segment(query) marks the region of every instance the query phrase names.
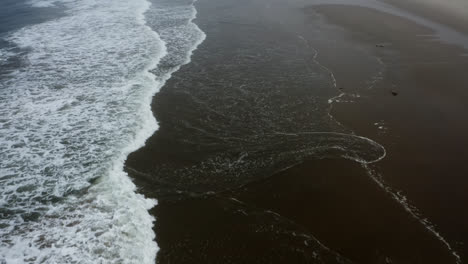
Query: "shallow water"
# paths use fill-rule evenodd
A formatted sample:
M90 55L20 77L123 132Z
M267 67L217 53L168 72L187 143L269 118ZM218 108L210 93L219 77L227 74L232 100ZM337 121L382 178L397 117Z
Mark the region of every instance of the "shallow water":
M318 42L326 51L325 38L331 50L350 43L332 38L336 32L321 24L320 16L310 18L302 1L276 2L256 0L235 2L202 0L196 3L200 13L195 22L206 32L207 38L194 54L191 64L185 66L171 78L154 99L152 109L161 126L143 148L131 154L126 163L126 169L146 195L157 198L160 204L151 211L157 218L155 229L161 250L158 255L159 263L323 263L389 263L411 263L421 259L425 261L458 263L457 253L397 190L390 188L372 164L382 160L386 154L386 149L374 140L357 135L333 117L331 111L335 103L358 100L361 91L338 86L334 72L320 62L321 54L315 47ZM386 66L360 46L357 54L338 53L335 61L349 66L347 75L370 73L357 81L363 90L369 90L381 79Z

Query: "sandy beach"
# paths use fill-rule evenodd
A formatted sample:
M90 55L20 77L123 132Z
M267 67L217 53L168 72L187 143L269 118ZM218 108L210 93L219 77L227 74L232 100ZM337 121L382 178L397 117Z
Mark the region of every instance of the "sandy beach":
M454 41L436 40L432 28L417 23L410 17L395 15L402 10L414 13L415 7L400 6L392 15L371 2L367 5L324 5L323 2L250 0L232 1L199 0L196 4L198 13L195 22L206 34L206 39L193 54L190 62L175 73L153 100L152 110L161 127L146 143L145 147L129 155L126 170L145 196L157 198L159 203L151 212L157 220L154 228L158 245L158 263L463 263L468 253L467 179L468 113L467 109L468 61L467 52ZM468 31L459 20L439 18L432 19L460 32ZM430 15L422 7L421 16L430 20Z
M375 47L375 53L382 61L386 68L383 79L361 100L356 104L336 104L334 116L356 129L357 133L370 136L386 146L388 155L378 166L385 179L393 187L403 191L424 216L437 225L439 231L460 246L460 254L466 254L466 247L456 243L464 241L467 231L464 203L468 198L464 190L466 183L462 175L466 175L468 171L466 164L467 155L463 148L468 143L463 135L467 133L468 129L466 122L466 96L465 88L468 80L463 72L468 66L466 57L460 55L467 52L455 46L429 41L423 36L428 29L420 28L409 21L401 21L401 25L392 17L366 8L334 7L318 8L333 23L349 28L353 33L353 38L368 44L381 42L388 43L384 48ZM372 30L369 25L377 19L381 20L379 29ZM340 8L346 8L348 16L340 12ZM359 116L364 119L358 121L353 117ZM397 92L398 96L392 96L391 91ZM363 123L371 121L367 126ZM357 23L361 27L354 27ZM355 24L348 23L352 20Z

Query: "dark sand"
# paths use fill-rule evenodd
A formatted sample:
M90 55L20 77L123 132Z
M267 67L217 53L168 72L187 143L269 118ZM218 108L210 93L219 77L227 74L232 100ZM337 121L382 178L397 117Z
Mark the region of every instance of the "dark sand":
M154 99L153 109L161 128L147 141L147 145L128 157L127 169L145 195L157 198L160 204L151 212L157 217L155 228L159 248L157 263L456 263L456 259L445 243L426 227L420 219L427 218L450 246L464 258L468 251L463 243L468 242L467 181L464 176L468 174L467 136L468 59L459 48L431 41L426 35L432 31L408 20L365 8L345 6L311 6L298 1L243 0L234 2L225 0L199 0L197 23L208 37L192 57L192 61L173 76ZM373 160L381 155L378 145L366 141L329 134L310 134L326 131L365 136L386 147L387 156L379 162L364 166L343 156ZM400 190L417 209L408 210L402 202L394 199ZM331 106L327 100L343 93L341 97ZM338 82L335 88L329 69ZM344 145L345 151L335 148Z
M466 7L458 7L454 2L456 1L450 0L446 2L439 1L439 5L436 5L433 3L438 1L425 1L421 0L417 1L399 0L384 0L393 5L415 13L434 21L436 21L442 24L447 25L456 30L464 33L468 35L468 16Z
M468 199L466 174L468 176L468 154L467 150L468 116L467 94L468 78L466 71L468 67L468 58L459 55L466 52L457 47L429 41L420 36L428 33L428 29L422 28L410 22L387 15L369 9L338 6L324 6L317 9L331 22L344 27L350 31L348 38L364 43L389 43L383 48L375 47L372 52L384 62L385 67L384 78L370 91L362 93L363 99L353 104L335 104L333 114L337 119L350 126L359 134L374 138L386 147L388 156L377 165L388 183L395 188L403 191L421 214L435 224L442 235L446 237L462 256L466 256L467 252L466 242L468 237L468 213L466 206ZM379 130L371 124L384 120L384 130ZM329 61L333 68L340 68L339 64ZM397 97L390 94L393 90L398 92Z

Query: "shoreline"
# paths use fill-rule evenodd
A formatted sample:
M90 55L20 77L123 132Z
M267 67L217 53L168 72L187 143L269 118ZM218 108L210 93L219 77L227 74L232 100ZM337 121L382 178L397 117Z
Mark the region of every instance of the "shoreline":
M246 162L252 162L248 148L258 147L247 138L258 132L259 138L291 140L269 136L266 128L256 128L256 114L263 118L268 112L242 111L242 101L230 101L237 96L256 95L249 104L258 104L269 91L255 75L258 70L259 75L275 79L281 85L294 84L288 93L304 93L309 79L280 79L278 74L305 76L296 64L307 67L307 58L315 56L298 37L302 37L320 52L316 60L331 70L336 78L338 91L316 90L319 99L326 98L321 107L327 107L332 97L333 117L360 136L365 136L389 147L389 156L372 166L391 187L403 192L425 217L428 207L415 197L415 189L408 188L404 177L395 177L396 153L404 159L411 157L397 148L408 142L395 137L394 129L406 126L412 119L386 120L393 111L403 117L401 106L391 104L403 97L412 102L419 94L401 88L405 82L420 79L408 77L399 63L412 63L416 66L432 62L407 55L415 50L407 48L415 43L426 53L436 48L443 58L451 48L439 49L443 44L411 39L415 35L432 33L403 19L355 7L321 6L319 12L332 22L317 26L318 18L295 0L289 3L293 8L285 10L280 2L247 1L245 7L231 6L227 3L202 0L196 3L200 16L194 22L207 33L207 40L193 54L191 63L180 68L153 99L152 110L162 126L147 142L145 147L130 155L126 163L129 173L146 196L159 198L160 204L150 212L157 218L155 230L161 250L158 256L158 263L174 262L185 263L230 261L236 263L244 261L279 263L286 260L306 263L315 258L312 249L319 250L319 260L335 263L332 256L340 256L336 263L345 263L349 260L364 263L404 263L423 259L425 263L451 263L453 258L425 228L373 182L359 165L333 156L315 160L310 157L279 173L266 170L266 177L257 182L247 177L240 189L228 187L243 182L233 178L219 183L216 177L237 172L225 169L224 174L206 174L207 170L220 169L228 165L234 169ZM316 120L307 116L287 117L288 111L304 110L302 101L288 107L288 99L279 93L267 99L286 104L285 117L300 123ZM453 231L461 227L459 223L452 232L439 223L452 220L437 218L432 211L429 218L449 241L454 241ZM370 22L375 20L383 17L398 30L405 29L399 34L387 30L379 35L380 28ZM268 156L287 146L274 145L272 149L262 147L256 151ZM262 64L265 56L272 62L258 68L249 65ZM230 106L234 116L225 116L225 106ZM243 127L236 128L237 116L242 117ZM262 108L273 112L278 110L265 103ZM325 84L312 79L314 89ZM282 120L266 116L273 125ZM393 106L391 110L379 108L378 104ZM316 208L320 214L306 211L308 207ZM330 124L330 129L342 129L336 124ZM226 155L215 157L224 149L226 145ZM365 21L347 23L357 17ZM214 122L218 127L209 126L207 121ZM353 67L356 61L361 62L360 67ZM223 104L209 99L213 96ZM353 180L343 180L343 174ZM291 47L296 49L296 54L290 52ZM253 168L247 166L244 174ZM451 58L448 65L458 59ZM398 96L391 95L397 89ZM418 87L418 82L410 82Z
M351 115L366 112L376 111L375 107L380 103L388 107L392 97L391 92L396 91L397 95L393 94L394 100L398 100L401 96L405 96L406 91L399 85L394 85L395 83L407 81L404 77L389 76L389 75L402 72L398 60L403 60L406 64L406 68L413 64L415 68L419 67L425 69L432 67L432 60L436 64L438 68L449 67L463 68L463 66L459 66L467 63L467 60L460 55L467 51L444 43L429 43L423 39L416 40L419 35L430 34L431 31L424 32L425 28L420 26L413 29L409 25L405 26L401 25L396 27L400 31L397 33L392 33L392 28L378 29L374 26L374 31L370 31L373 27L369 25L370 21L377 18L372 18L369 13L379 13L379 11L373 10L366 10L366 8L355 8L348 6L322 6L322 10L318 7L320 13L325 15L329 22L340 27L346 28L346 31L352 34L357 33L352 36L348 33L348 38L352 38L355 41L360 42L369 47L376 42L376 47L371 49L373 54L381 60L385 60L386 67L384 76L379 76L380 87L381 91L363 91L363 97L367 97L367 99L363 99L353 104L342 103L335 106L334 116L348 124L356 124L355 121L350 121L349 114L352 108ZM392 129L393 124L385 124L380 120L376 120L366 114L364 116L368 121L367 125L358 124L358 125L351 125L355 130L369 136L373 135L376 140L385 146L389 146L389 152L398 153L395 149L396 143L411 145L409 142L405 143L400 138L396 138L389 133L395 133L401 137L405 134L395 131L387 132L386 129ZM437 73L435 71L432 78L440 78L446 81L446 78L453 80L458 78L461 83L464 77L459 71L451 74L452 70ZM391 154L387 159L382 162L387 168L380 168L385 179L385 173L390 174L386 177L393 175L392 170L387 167L389 162L393 166L397 166L394 162L395 154ZM419 91L421 95L428 93L429 100L436 98L431 94L436 90L427 90L427 88L437 89L437 85L429 85L425 82L426 86L422 87L419 83L412 82L412 84L419 88L426 89L425 91ZM443 238L440 239L446 244L450 250L455 250L453 253L456 258L459 258L457 251L462 251L462 256L466 256L466 248L461 250L459 244L452 245ZM427 211L428 207L424 205L424 210L419 210L421 207L419 198L414 204L417 208L415 212L418 217L427 217ZM413 35L409 35L400 42L396 42L400 39L395 34L404 34L401 28L405 28L409 33L417 31L422 31L422 33L412 33ZM407 121L400 119L406 115L402 113L398 114L400 121L391 120L397 123L408 125L408 122L413 122L419 118L411 118ZM372 40L365 36L358 37L361 33L362 28L365 28L364 33L378 36ZM386 109L385 112L390 113L394 113L399 111L394 107L401 108L396 102L391 110ZM441 57L438 62L438 57L429 58L423 55L428 54L440 54ZM380 125L379 129L383 128L384 131L377 131L369 125L374 124ZM392 21L389 14L380 14L379 19L387 17L388 21ZM412 201L412 193L404 189L402 190ZM435 232L436 236L440 236L441 228L439 223L435 229L440 229ZM428 227L432 231L434 227L430 222L433 217L429 217ZM390 189L399 189L398 184L392 183ZM393 27L396 23L392 22L383 21L383 25L387 26L390 22ZM460 170L467 170L463 167L463 163L459 163ZM380 48L377 44L382 42L387 43ZM410 47L415 44L419 50L419 55L415 48ZM404 59L407 53L412 55L409 59ZM448 75L459 76L455 78L443 77ZM457 225L455 230L459 230L464 225ZM397 173L405 175L406 170L402 170ZM448 233L454 233L443 230L441 234ZM378 90L379 83L377 83L377 87L373 87L374 90ZM441 164L434 163L434 167L441 166ZM353 18L353 23L345 22ZM449 241L455 241L458 239L453 237ZM425 130L423 133L430 134L430 131ZM428 47L434 46L434 52ZM343 15L343 10L346 10L346 15ZM463 111L457 114L463 116ZM414 175L414 170L411 170L410 173ZM384 30L385 34L378 34ZM387 49L391 51L382 51L382 49ZM390 36L391 38L386 38L383 36ZM396 60L394 56L400 56ZM336 63L334 67L340 67ZM401 158L397 162L402 163ZM422 82L421 78L416 81ZM419 96L418 100L424 99ZM356 120L355 116L350 118ZM417 131L413 126L412 130ZM421 124L421 129L425 126ZM373 102L369 101L371 97ZM390 182L393 181L390 176ZM406 200L405 196L401 197ZM355 111L359 108L359 112ZM461 263L460 259L457 263ZM411 101L406 104L411 104ZM388 85L392 83L393 81L393 85ZM379 117L382 118L384 114ZM427 120L422 118L418 119ZM453 168L448 169L453 170ZM410 175L405 176L410 177Z

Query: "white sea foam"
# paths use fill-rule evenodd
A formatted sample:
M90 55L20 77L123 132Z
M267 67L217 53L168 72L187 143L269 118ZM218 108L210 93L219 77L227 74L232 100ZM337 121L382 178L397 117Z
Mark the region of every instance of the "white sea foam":
M122 169L127 155L143 145L145 141L158 127L149 106L152 96L181 64L188 62L192 51L205 37L191 21L195 15L194 6L185 4L188 12L178 14L184 17L184 24L159 26L155 21L145 21L144 13L148 10L170 13L175 7L167 6L157 9L145 0L110 0L48 1L41 0L30 2L34 7L49 7L56 3L66 7L66 17L24 28L9 36L8 40L28 52L25 58L26 65L0 80L0 187L0 262L17 263L154 263L157 250L152 229L153 219L147 212L156 203L135 192L135 186ZM169 60L174 63L167 70L159 72L157 64ZM156 32L166 33L172 31L173 35L162 40ZM165 47L178 38L183 39L178 46ZM96 184L89 183L97 178Z
M380 174L370 167L365 163L361 163L362 166L366 171L373 181L403 207L406 212L407 212L423 226L430 233L444 245L453 257L456 264L461 264L462 262L460 255L458 253L448 241L447 239L443 237L432 223L428 219L423 217L417 208L410 203L405 195L403 195L401 191L397 191L388 185L384 180Z

